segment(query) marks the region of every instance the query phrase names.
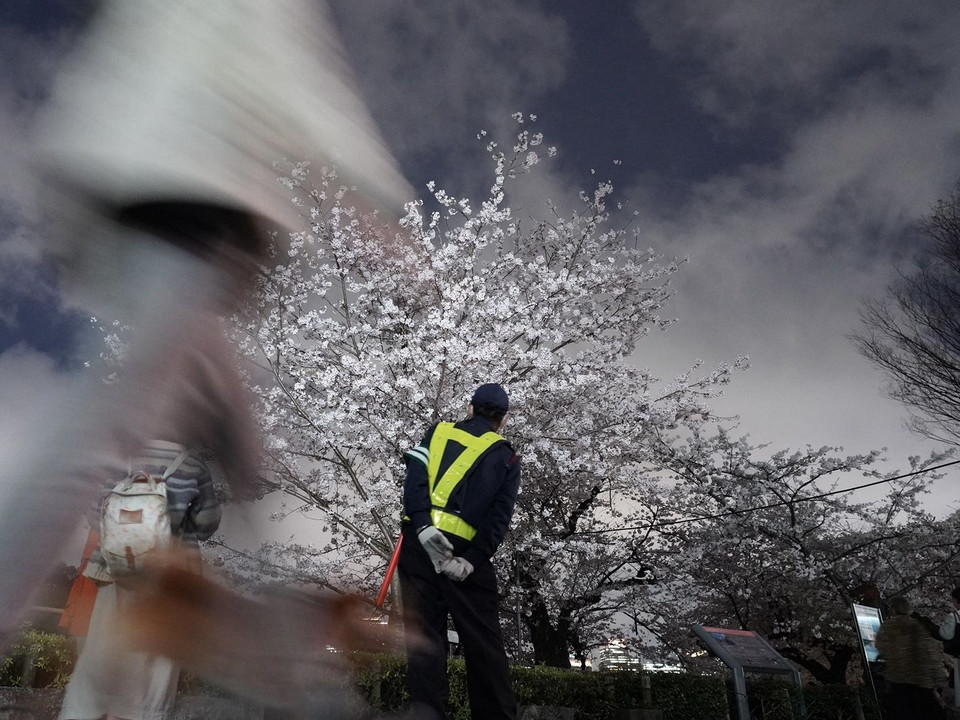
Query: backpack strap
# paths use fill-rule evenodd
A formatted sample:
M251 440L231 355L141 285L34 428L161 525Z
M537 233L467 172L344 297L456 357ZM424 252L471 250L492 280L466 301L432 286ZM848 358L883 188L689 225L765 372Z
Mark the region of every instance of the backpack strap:
M126 489L129 489L133 481L146 481L152 488L155 484L154 478L142 472L135 472L133 469L133 458L128 458L128 475L123 482ZM182 450L167 467L160 478L161 482L166 481L181 465L184 461L191 453L190 448L182 448ZM145 480L140 480L138 476L142 476Z
M170 464L164 472L161 478L164 481L170 477L180 466L183 462L190 454L190 449L184 448L180 453Z

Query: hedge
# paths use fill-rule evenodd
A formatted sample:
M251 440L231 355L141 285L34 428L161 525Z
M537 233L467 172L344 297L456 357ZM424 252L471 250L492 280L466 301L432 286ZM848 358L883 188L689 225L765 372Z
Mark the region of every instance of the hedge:
M543 667L511 667L511 675L519 704L574 707L578 720L614 720L619 710L642 707L642 675L634 672L583 672ZM724 681L718 678L666 673L650 674L652 700L655 707L663 711L664 720L727 720L727 709ZM405 684L405 661L403 657L357 653L353 656L358 687L374 708L383 711L394 711L402 708L408 700ZM469 714L464 662L454 657L448 664L449 697L448 711L452 720L469 720Z
M862 715L865 720L881 720L872 693L868 688L841 685L809 685L803 688L802 697L807 720L855 720ZM747 684L747 692L752 716L758 720L798 720L804 717L802 713L800 688L782 679L763 679L751 678ZM731 711L731 717L736 717L735 712Z
M620 710L643 707L642 673L633 672L584 672L543 667L511 667L511 673L518 702L522 705L538 705L574 707L577 720L614 720ZM663 712L663 720L725 720L736 717L731 684L721 677L691 675L683 673L650 673L652 705ZM359 690L377 710L398 711L408 700L404 679L405 659L397 656L356 654L354 659ZM807 712L807 720L856 720L858 702L866 720L880 720L869 689L841 685L819 686L804 687L802 695ZM755 720L801 720L800 688L782 679L750 678L748 682L748 695ZM452 720L470 720L464 666L462 659L453 658L448 663L449 692L448 711Z
M619 711L643 707L643 674L631 671L585 672L542 667L511 667L511 674L518 701L521 705L574 707L577 720L615 720ZM652 706L662 711L664 720L725 720L736 717L729 683L721 677L692 675L683 673L648 673ZM72 637L28 629L0 662L0 685L17 686L21 684L27 658L34 664L32 687L64 687L76 657ZM401 656L357 653L350 656L358 690L375 709L387 712L401 710L409 700L405 685L405 659ZM866 720L878 720L875 708L863 690L846 686L807 686L802 692L809 720L855 720L859 700ZM801 717L799 688L780 679L750 679L748 685L751 712L756 720L797 720ZM463 659L453 658L448 663L449 692L448 711L452 720L470 720ZM217 689L184 673L181 678L180 693L190 695L222 695Z

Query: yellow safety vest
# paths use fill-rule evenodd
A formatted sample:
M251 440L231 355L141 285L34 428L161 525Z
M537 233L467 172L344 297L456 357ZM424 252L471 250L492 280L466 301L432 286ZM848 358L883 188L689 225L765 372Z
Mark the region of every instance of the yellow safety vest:
M487 450L503 438L495 432L490 431L480 436L476 436L455 427L453 423L439 423L434 430L429 447L429 461L427 466L428 486L432 506L431 517L433 525L439 529L471 541L477 530L457 515L445 510L448 501L451 494ZM447 444L451 439L466 448L446 470L441 477L438 477L440 465Z

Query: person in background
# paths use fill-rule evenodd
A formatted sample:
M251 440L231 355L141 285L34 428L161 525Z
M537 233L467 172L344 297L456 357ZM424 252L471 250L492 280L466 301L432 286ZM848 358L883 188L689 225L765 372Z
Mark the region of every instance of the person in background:
M911 617L911 603L905 598L899 595L890 601L894 614L882 624L877 634L876 645L885 663L885 673L889 689L890 720L937 720L945 717L936 690L944 681L940 645L917 618Z
M447 686L446 670L447 618L452 617L464 652L471 716L488 720L516 720L517 708L499 623L497 577L491 560L509 527L519 490L520 462L510 445L499 434L507 423L508 397L501 385L491 383L478 386L467 408L467 419L457 423L439 423L430 428L420 444L405 453L407 472L403 496L402 541L398 565L407 641L407 682L412 703L411 711L421 717L445 717Z
M950 684L953 690L952 707L960 713L960 586L952 590L950 594L952 607L952 611L939 626L939 636L944 642L944 650L952 659L952 680Z

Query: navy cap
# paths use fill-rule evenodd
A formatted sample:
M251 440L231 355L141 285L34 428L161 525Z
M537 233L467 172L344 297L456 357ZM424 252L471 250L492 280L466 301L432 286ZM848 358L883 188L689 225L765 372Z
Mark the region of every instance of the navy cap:
M478 387L474 393L471 402L475 407L483 405L489 405L505 412L509 410L509 403L507 394L500 384L493 383L487 383Z

